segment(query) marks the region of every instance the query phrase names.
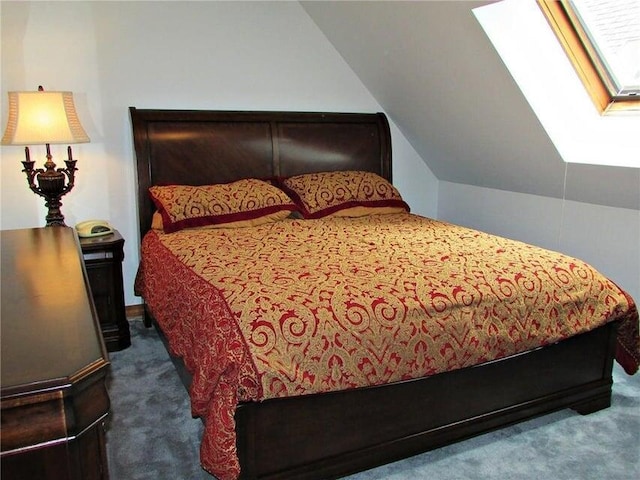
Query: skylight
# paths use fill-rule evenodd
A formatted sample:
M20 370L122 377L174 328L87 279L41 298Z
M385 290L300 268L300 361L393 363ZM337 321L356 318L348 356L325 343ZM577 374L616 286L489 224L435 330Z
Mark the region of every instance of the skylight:
M558 151L565 162L620 166L640 168L640 154L636 138L640 129L640 115L604 116L595 108L589 95L538 5L534 1L505 0L475 8L473 12Z
M602 114L613 114L633 112L640 114L640 3L636 0L537 0L540 7L597 108Z
M571 4L587 34L605 65L617 90L621 93L640 93L640 4L635 0L582 0Z

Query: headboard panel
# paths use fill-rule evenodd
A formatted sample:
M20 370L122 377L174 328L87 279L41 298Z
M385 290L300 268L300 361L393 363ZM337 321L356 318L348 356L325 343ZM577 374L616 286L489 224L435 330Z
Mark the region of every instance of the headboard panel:
M389 126L385 114L280 112L253 112L174 110L154 110L130 108L137 165L138 209L141 237L150 227L154 206L148 194L149 186L161 184L180 184L199 185L230 182L243 178L265 178L323 171L348 170L362 170L375 172L391 181L391 142Z

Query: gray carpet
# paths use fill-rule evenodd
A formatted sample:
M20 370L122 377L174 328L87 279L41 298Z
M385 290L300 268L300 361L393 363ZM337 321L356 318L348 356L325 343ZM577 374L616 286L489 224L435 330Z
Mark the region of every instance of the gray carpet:
M433 480L552 479L634 480L640 478L640 373L630 378L616 365L614 373L613 407L587 416L566 410L385 466L347 477L351 480L387 479L392 480L427 479ZM191 418L188 397L155 330L144 328L141 321L132 321L131 326L132 346L125 350L111 353L111 372L108 385L112 408L107 428L107 446L111 480L172 480L177 479L216 480L199 467L199 440L202 430L201 420Z

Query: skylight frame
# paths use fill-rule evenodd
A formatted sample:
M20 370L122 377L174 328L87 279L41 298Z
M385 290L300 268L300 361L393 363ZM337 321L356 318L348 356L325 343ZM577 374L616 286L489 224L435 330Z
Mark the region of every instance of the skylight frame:
M579 16L568 0L536 0L539 6L563 48L596 107L601 114L628 113L640 114L640 96L635 92L626 93L618 88L605 63L601 58L598 50L583 27Z

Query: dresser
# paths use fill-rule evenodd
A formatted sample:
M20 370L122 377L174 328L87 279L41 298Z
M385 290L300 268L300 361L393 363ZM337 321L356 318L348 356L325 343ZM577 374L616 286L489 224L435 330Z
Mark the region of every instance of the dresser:
M104 427L104 422L109 410L109 401L105 380L109 363L92 299L78 239L74 230L66 227L48 227L35 229L0 231L1 253L1 410L0 455L1 479L6 480L21 479L40 480L108 480Z

